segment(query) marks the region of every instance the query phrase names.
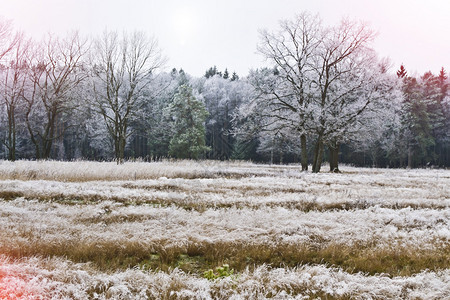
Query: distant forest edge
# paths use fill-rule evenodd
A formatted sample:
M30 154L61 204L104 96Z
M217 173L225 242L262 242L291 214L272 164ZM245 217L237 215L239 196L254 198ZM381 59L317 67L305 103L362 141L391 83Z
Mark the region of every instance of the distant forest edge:
M331 171L339 171L338 162L362 166L391 167L450 167L450 82L444 67L437 73L427 72L422 75L410 75L403 64L394 72L389 61L378 57L371 47L375 33L363 23L345 19L334 26L325 26L318 16L303 13L291 20L282 21L277 31L260 31L259 52L271 65L252 70L245 76L212 67L201 77L193 77L181 69L163 70L166 60L155 38L138 31L121 34L109 30L94 38L85 38L75 31L63 36L48 36L38 42L14 30L11 21L0 18L0 159L115 160L120 163L127 159L158 160L164 158L227 160L234 159L276 163L300 163L304 171L312 166L312 172L319 172L323 161L329 161Z

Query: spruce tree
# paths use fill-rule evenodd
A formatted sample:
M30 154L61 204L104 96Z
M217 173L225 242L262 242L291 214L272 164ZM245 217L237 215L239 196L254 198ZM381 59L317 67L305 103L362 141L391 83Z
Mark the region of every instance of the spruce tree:
M230 78L229 77L229 73L227 69L228 68L226 68L223 74L223 78L226 79Z
M209 78L213 76L214 76L214 71L212 67L210 68L206 71L204 76L205 78Z
M428 108L431 118L433 136L435 140L434 155L433 165L444 165L447 160L448 162L450 145L449 140L449 133L450 123L449 110L446 108L445 99L448 95L449 89L449 84L447 75L445 70L442 66L438 76L434 77L433 83L435 94Z
M172 119L172 124L173 136L170 141L169 150L169 155L178 158L187 159L198 159L202 157L205 152L210 149L205 145L205 121L208 114L203 103L194 97L192 89L188 84L182 84L175 95L169 109Z
M431 79L432 74L426 74L422 77L420 82L415 78L408 76L404 82L403 92L404 96L402 120L403 126L403 133L407 146L408 167L411 168L415 166L422 165L432 160L430 148L434 146L435 142L432 133L432 124L428 107L430 103L430 93L426 88L426 84L427 80Z
M403 64L402 64L396 74L397 74L398 78L405 78L407 76L407 72Z
M438 83L440 90L440 94L439 103L441 103L448 93L449 87L450 85L447 80L448 78L448 77L444 68L442 67L439 74L438 79Z

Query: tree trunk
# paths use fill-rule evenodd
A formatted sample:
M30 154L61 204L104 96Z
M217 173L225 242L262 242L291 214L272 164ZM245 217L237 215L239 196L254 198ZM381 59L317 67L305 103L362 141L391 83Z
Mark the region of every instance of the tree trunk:
M315 168L314 173L319 173L320 171L323 158L323 156L324 146L323 141L320 141L319 145L318 160L317 158L316 169Z
M316 173L320 172L322 160L323 158L323 147L324 147L322 138L322 134L319 134L316 144L314 154L313 164L313 168L312 172L315 173Z
M45 159L49 159L50 157L53 144L53 140L55 136L55 122L52 118L51 123L49 125L49 130L42 137L42 158Z
M15 161L16 157L15 153L16 151L16 137L15 120L15 116L14 107L12 107L8 112L8 142L7 146L8 150L8 160L13 161Z
M308 169L308 160L307 145L307 141L306 136L307 135L303 134L301 136L301 159L302 171L307 171Z
M338 166L340 144L336 142L336 143L333 144L335 145L329 146L330 156L330 172L336 173L340 173Z
M375 168L378 166L377 159L377 151L378 150L374 149L371 151L372 167Z
M6 145L6 147L8 150L8 160L13 161L15 161L16 157L15 156L15 147L16 149L15 142L15 132L12 132L12 131L8 133L8 141Z
M407 157L408 161L408 166L406 167L411 168L412 168L412 164L413 150L411 145L409 145L408 148L408 159Z
M319 150L319 142L317 139L314 149L314 154L313 158L312 171L314 172L316 169L317 162Z
M274 157L273 148L273 142L272 145L270 155L270 165L274 164L273 163L273 155Z
M123 164L124 162L124 156L125 142L125 137L121 135L120 135L117 142L117 149L116 156L117 164Z
M49 159L50 157L52 145L52 139L44 141L43 142L43 153L42 158L45 159Z

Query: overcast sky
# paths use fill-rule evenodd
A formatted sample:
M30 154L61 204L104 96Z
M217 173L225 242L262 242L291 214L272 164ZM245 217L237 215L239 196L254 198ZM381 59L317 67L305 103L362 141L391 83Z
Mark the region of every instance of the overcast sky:
M416 71L421 74L429 70L436 74L443 65L446 70L450 69L450 0L444 0L247 0L165 0L161 1L139 0L0 0L0 15L13 20L15 28L25 31L29 35L39 38L48 31L63 34L72 29L79 29L81 33L95 35L101 33L105 28L130 31L135 29L143 30L156 37L164 53L168 57L167 70L174 67L183 69L194 76L202 76L209 67L216 65L222 71L227 67L230 72L235 71L241 76L247 75L249 69L261 66L265 64L255 50L258 39L258 29L266 28L270 30L277 29L279 19L292 19L297 13L308 11L314 14L318 12L326 25L336 24L344 16L365 21L379 34L374 45L380 56L390 57L396 69L403 62L411 75Z

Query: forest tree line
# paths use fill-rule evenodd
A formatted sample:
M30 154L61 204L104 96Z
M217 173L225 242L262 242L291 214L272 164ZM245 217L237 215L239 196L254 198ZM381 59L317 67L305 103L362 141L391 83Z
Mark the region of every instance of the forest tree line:
M375 34L366 25L344 19L336 26L324 26L318 17L303 13L293 19L281 22L277 32L261 31L258 52L267 59L269 66L251 70L247 76L241 76L226 69L209 68L202 77L193 77L181 69L164 70L166 60L156 40L142 32L122 33L107 31L95 38L85 38L75 31L63 36L48 35L40 41L29 39L22 33L15 32L11 22L0 19L0 159L115 160L120 163L127 159L157 160L164 158L199 159L237 159L276 163L300 163L305 171L312 165L312 172L319 172L323 161L329 161L331 171L339 171L338 162L364 166L389 167L448 167L450 163L450 82L444 67L436 73L428 72L422 75L411 75L403 65L394 71L388 60L379 58L371 46Z

